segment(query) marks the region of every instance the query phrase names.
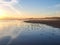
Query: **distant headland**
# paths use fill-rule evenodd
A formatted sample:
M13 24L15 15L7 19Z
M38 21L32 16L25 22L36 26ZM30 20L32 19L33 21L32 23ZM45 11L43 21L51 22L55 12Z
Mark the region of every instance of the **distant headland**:
M48 17L44 18L29 18L23 22L32 23L38 23L45 24L51 26L58 28L60 28L60 17Z

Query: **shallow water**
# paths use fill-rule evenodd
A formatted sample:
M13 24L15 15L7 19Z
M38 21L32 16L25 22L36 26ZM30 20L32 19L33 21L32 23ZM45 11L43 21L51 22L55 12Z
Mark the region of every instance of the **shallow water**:
M1 20L0 21L0 45L60 45L60 29L59 28L55 28L47 25L34 23L26 23L22 21L14 20L3 20L5 21Z

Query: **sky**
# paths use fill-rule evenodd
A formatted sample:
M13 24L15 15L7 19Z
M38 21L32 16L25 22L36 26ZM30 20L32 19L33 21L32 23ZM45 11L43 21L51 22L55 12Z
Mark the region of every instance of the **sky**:
M60 17L60 0L0 0L0 18L8 17L15 18L26 18L39 17L37 18L42 17Z

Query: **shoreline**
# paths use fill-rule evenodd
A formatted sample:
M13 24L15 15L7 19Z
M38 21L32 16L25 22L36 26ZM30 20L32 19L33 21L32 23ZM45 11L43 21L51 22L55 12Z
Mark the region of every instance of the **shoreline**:
M53 27L60 28L60 20L27 20L29 21L25 21L23 22L32 23L39 23L48 25Z

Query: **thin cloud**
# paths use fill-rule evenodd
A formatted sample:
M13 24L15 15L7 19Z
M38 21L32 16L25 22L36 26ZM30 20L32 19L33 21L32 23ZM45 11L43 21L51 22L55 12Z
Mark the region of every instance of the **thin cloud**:
M50 6L47 8L60 8L60 4L55 4L57 5Z
M7 0L0 0L0 3L6 4L9 3L7 4L11 3L10 4L15 2L16 4L17 0L9 0L11 1Z
M57 8L60 7L60 4L56 4L57 5L53 6Z

